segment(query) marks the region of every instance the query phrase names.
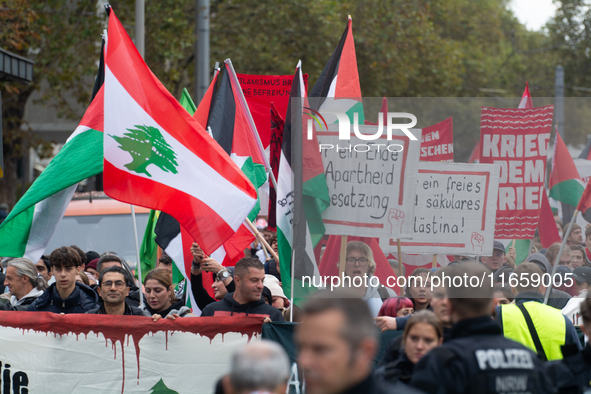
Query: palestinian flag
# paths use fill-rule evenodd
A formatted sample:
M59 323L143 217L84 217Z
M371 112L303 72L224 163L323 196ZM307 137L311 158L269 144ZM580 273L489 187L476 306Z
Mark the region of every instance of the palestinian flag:
M314 289L303 287L302 276L320 276L313 248L321 239L324 232L320 213L329 206L329 196L321 157L318 151L318 144L315 134L312 140L303 137L302 126L310 118L302 109L307 106L306 97L300 62L299 62L294 76L284 130L281 157L279 165L277 199L277 235L283 288L289 295L294 289L294 298L301 298ZM311 237L313 225L318 232L321 228L322 233L314 233L315 239ZM292 272L291 264L293 264L293 275L287 274ZM292 252L295 248L295 252L292 261Z
M358 113L358 124L364 124L364 114L363 105L361 101L361 93L352 28L352 19L349 15L347 26L338 45L320 75L309 96L311 98L319 98L315 100L310 100L311 105L321 112L327 123L335 123L337 120L336 115L330 113L322 112L324 110L330 110L343 112L348 114L352 122L354 118L354 113Z
M183 227L179 225L178 221L168 214L162 213L159 216L154 230L155 234L155 242L175 262L175 265L186 280L186 294L193 311L197 316L201 316L201 311L198 307L195 301L191 287L190 273L193 257L190 249L193 241L191 236Z
M15 257L25 257L36 263L41 258L77 187L78 182L101 173L103 169L103 118L104 92L102 87L104 78L103 58L102 54L91 103L78 126L55 157L18 202L0 226L0 256Z
M196 110L193 110L193 112L189 111L202 127L207 130L207 126L212 106L215 101L216 94L217 90L217 83L220 69L216 67L213 78L208 88L198 106Z
M211 130L212 136L248 178L257 190L268 180L264 164L264 159L258 145L255 134L256 130L252 128L249 122L248 108L241 105L239 97L241 87L234 84L230 74L228 60L225 64L225 71L222 76L219 88L207 124ZM249 215L249 220L254 221L260 209L259 202Z
M109 19L108 44L106 52L105 95L104 154L104 187L106 194L118 200L166 212L175 217L207 254L211 254L236 232L257 201L256 191L252 184L221 148L213 142L203 128L178 102L155 77L146 65L113 11Z
M579 211L586 221L591 222L591 182L588 182L586 187L577 206L577 210Z
M574 207L578 205L579 201L584 190L584 185L580 177L577 169L569 152L560 135L557 130L553 148L552 169L549 184L550 191L549 196L563 203Z
M586 144L583 150L579 156L578 158L580 159L591 160L591 136L589 135L588 134Z
M526 86L519 105L518 104L518 108L533 108L533 104L531 96L529 89L528 83L526 80Z
M557 229L555 220L549 202L545 189L542 193L542 202L540 214L540 220L538 226L538 231L541 243L544 248L549 248L552 244L561 242L561 239Z

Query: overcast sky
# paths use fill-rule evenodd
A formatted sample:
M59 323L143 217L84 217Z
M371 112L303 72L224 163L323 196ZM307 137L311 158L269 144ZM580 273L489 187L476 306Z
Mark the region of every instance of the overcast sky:
M516 16L521 22L525 24L528 29L533 30L539 30L554 14L557 6L550 0L511 0L509 7L513 10Z

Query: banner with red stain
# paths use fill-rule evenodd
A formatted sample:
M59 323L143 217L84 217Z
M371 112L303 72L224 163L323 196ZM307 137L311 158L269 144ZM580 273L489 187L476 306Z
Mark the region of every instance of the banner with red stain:
M163 319L154 323L150 317L80 314L60 315L42 312L0 312L0 374L4 387L11 387L15 393L165 393L212 393L218 379L229 371L230 358L235 349L261 333L263 317L184 317L174 321Z

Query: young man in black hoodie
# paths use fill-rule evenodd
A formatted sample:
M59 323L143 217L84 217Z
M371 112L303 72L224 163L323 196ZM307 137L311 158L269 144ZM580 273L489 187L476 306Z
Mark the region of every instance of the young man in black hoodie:
M70 313L84 313L97 307L98 297L92 289L84 284L76 281L76 275L80 273L82 269L82 262L80 256L74 249L67 247L62 247L53 251L49 257L56 280L51 286L28 307L27 311L42 311L67 314Z
M278 309L266 304L262 298L263 282L265 275L263 264L257 258L244 258L236 263L234 270L234 279L236 290L234 293L228 293L221 301L212 303L208 305L204 308L201 316L223 316L246 315L267 315L273 322L283 322L284 318Z

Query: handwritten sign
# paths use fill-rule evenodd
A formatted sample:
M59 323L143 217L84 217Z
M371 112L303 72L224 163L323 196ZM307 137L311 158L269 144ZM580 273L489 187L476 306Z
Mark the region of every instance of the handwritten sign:
M369 141L359 139L352 131L350 140L338 140L338 125L328 125L328 131L316 131L318 138L330 199L330 205L323 213L323 219L326 229L326 234L337 235L352 235L370 237L389 236L409 239L412 235L412 222L419 155L420 129L410 130L418 140L412 141L400 130L393 131L391 140L387 140L385 133L381 138ZM362 134L376 134L378 126L358 126Z
M413 235L412 241L401 241L403 253L430 253L468 255L491 255L494 240L495 218L498 190L499 166L494 164L461 164L420 162L418 173L414 215L412 219ZM392 237L387 240L381 240L383 249L392 252L397 248L396 239Z

